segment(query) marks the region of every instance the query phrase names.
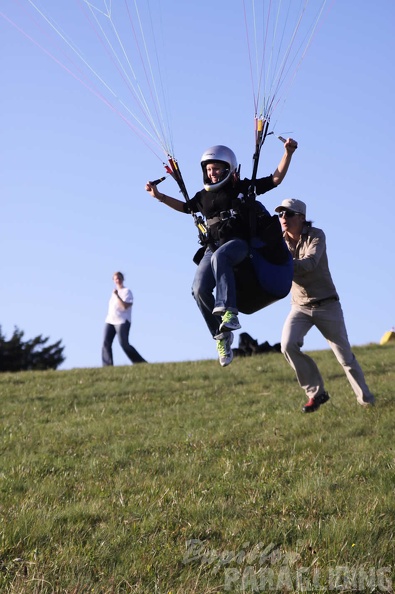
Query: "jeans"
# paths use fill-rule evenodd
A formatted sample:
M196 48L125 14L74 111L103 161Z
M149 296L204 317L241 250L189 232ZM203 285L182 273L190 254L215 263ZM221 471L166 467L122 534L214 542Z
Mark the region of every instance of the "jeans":
M233 239L224 244L214 252L208 247L198 266L192 286L192 294L201 312L211 334L214 338L218 334L221 321L221 314L228 310L238 314L236 299L236 288L234 272L234 267L239 264L247 257L249 249L247 242L241 239ZM216 288L215 299L213 294L214 288Z
M362 404L374 402L374 397L366 384L363 372L351 349L345 325L342 309L339 302L329 302L317 308L293 305L291 310L284 324L281 340L281 350L286 359L295 372L299 384L304 390L309 399L325 391L323 379L316 364L311 357L301 351L306 334L314 325L325 338L343 369L350 384L357 398L358 403Z
M102 349L102 362L103 366L112 366L113 364L112 344L116 334L117 335L119 343L124 352L132 363L139 363L146 362L137 351L134 347L129 344L128 338L131 324L128 320L119 325L105 324L104 333L104 337Z

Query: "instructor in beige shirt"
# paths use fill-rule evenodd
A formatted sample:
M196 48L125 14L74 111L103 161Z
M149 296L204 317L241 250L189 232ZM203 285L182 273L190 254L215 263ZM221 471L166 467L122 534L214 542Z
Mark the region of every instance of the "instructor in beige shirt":
M275 209L279 214L285 240L293 257L294 265L294 276L291 289L292 308L283 326L281 342L281 350L286 359L295 372L299 384L304 390L308 399L302 410L306 413L315 411L323 404L329 400L329 395L325 389L324 381L314 360L301 350L306 334L314 325L325 338L343 369L360 405L367 406L374 404L374 397L366 384L363 372L351 349L338 295L330 273L326 249L326 240L324 232L306 220L306 204L298 199L286 199Z

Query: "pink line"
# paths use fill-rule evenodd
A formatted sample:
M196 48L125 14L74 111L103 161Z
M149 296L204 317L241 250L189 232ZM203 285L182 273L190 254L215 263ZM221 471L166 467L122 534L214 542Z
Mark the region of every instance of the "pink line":
M98 91L93 88L71 70L38 42L22 29L13 21L3 13L0 11L0 15L25 37L49 57L56 63L76 80L80 82L83 86L99 99L111 110L119 116L128 126L144 143L159 160L163 160L156 154L152 147L148 144L149 138L147 137L135 126L113 105Z

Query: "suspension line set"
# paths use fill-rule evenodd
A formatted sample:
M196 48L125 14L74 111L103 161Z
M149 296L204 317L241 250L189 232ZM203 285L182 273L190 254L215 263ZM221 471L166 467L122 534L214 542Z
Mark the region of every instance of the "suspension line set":
M177 160L176 160L168 154L168 165L164 164L166 172L175 180L187 204L190 200ZM202 216L198 216L196 213L192 212L193 219L196 227L197 227L199 236L199 243L204 246L207 242L208 234L208 230L206 225Z

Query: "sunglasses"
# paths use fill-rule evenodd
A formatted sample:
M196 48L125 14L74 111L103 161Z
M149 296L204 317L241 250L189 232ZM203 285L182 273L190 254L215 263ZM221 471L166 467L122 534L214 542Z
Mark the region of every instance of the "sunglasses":
M296 215L302 214L292 211L287 211L285 210L280 212L279 211L278 216L281 218L285 217L290 218L294 217Z

